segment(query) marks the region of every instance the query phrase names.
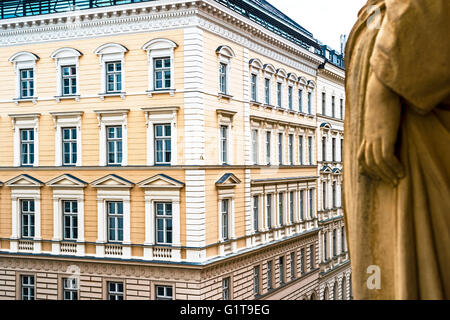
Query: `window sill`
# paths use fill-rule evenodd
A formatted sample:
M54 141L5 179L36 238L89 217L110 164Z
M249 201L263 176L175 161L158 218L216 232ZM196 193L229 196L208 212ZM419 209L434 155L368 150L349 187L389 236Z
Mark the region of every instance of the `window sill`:
M16 105L20 103L21 102L33 102L31 103L36 104L36 102L38 98L36 97L28 97L30 98L26 97L28 98L14 98L13 100Z
M109 93L99 93L98 96L102 99L100 100L104 100L105 97L121 97L119 98L124 99L126 94L126 92L113 92Z
M251 100L253 101L250 101L250 103L252 106L256 106L259 107L263 105L261 102L255 101Z
M263 104L263 107L266 108L271 109L275 109L276 107L270 104Z
M230 100L234 97L233 96L225 93L220 93L219 91L218 95L218 99L220 100L223 99Z
M168 94L172 97L173 97L176 90L174 89L164 89L162 90L147 90L148 97L153 97L153 95L158 94Z
M55 96L56 102L59 103L61 99L62 100L76 100L74 101L79 102L80 96L81 95L65 95L63 96Z

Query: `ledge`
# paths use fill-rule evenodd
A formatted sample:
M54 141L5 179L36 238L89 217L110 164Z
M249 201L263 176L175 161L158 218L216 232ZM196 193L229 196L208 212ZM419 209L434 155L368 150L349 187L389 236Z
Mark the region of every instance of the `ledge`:
M126 92L116 92L112 93L99 93L98 96L102 99L100 100L104 100L105 97L121 97L119 98L123 99L125 98Z
M218 93L218 98L219 100L223 99L230 100L234 97L233 96L225 93Z
M36 102L38 98L36 97L31 97L27 98L14 98L13 100L16 105L20 103L21 102L33 102L31 103L36 104Z
M153 97L153 95L158 94L168 94L172 97L173 97L176 90L174 89L167 89L163 90L148 90L146 91L149 98Z
M61 100L76 100L74 101L79 102L80 99L80 95L69 95L65 96L55 96L55 98L58 104L60 101Z

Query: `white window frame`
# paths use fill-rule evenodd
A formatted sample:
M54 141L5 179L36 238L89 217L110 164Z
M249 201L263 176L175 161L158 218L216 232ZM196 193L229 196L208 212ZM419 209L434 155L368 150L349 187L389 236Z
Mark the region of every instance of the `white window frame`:
M14 100L33 100L33 103L35 103L37 95L37 85L36 68L36 64L39 59L38 56L30 52L22 51L15 54L9 58L9 62L13 63L14 67L14 71L16 76L16 95ZM33 97L26 97L22 98L21 91L21 76L20 71L24 69L33 69Z
M218 128L217 130L218 134L217 138L218 143L217 145L220 152L218 161L220 165L234 165L234 159L233 128L233 119L236 112L227 111L227 110L217 109L218 121ZM225 162L222 161L222 136L221 127L223 126L227 127L227 151L226 149L227 155L227 161Z
M79 111L75 112L51 112L53 119L55 131L55 166L63 166L63 151L62 144L63 140L62 133L62 129L67 128L76 128L77 134L77 161L75 166L82 166L82 149L81 120L84 111Z
M223 46L219 46L216 51L216 52L218 59L217 63L218 81L218 91L219 95L226 95L230 96L231 94L230 77L231 65L232 61L235 56L235 55L234 51L228 46L224 45ZM220 72L219 72L221 63L226 65L226 82L225 86L226 88L226 92L222 92L220 84Z
M252 161L253 165L257 165L260 163L259 154L260 154L259 150L260 130L256 128L252 128L251 130L252 152Z
M122 95L126 92L125 81L125 53L128 52L128 49L122 45L115 43L108 43L101 46L93 52L98 55L100 60L101 72L101 91L100 96L110 95ZM121 63L121 92L109 93L107 92L106 69L106 63L111 62L116 62L116 61Z
M250 91L250 101L259 103L259 90L260 72L262 68L263 70L263 65L261 61L257 58L249 60L250 72L249 80L250 88L249 93ZM255 75L256 77L255 99L253 99L252 92L252 76Z
M235 222L236 218L235 209L235 187L227 187L226 184L222 187L217 186L218 195L217 210L217 214L218 222L217 224L218 240L220 243L227 242L231 241L231 248L233 253L237 251L236 234L236 229ZM224 239L222 232L223 228L222 221L222 200L229 200L228 215L229 213L229 235L228 239ZM223 256L225 251L224 245L219 245L219 255Z
M178 45L173 41L168 39L162 38L157 38L149 41L143 45L142 50L146 51L148 60L148 93L149 97L152 97L152 94L159 93L165 93L169 92L172 97L175 91L175 75L174 56L174 52ZM171 84L169 88L160 89L156 89L154 83L154 59L162 58L165 57L169 57L170 61L170 74L171 72L170 80Z
M21 129L34 129L34 160L33 167L39 167L39 123L40 113L34 113L30 114L9 114L12 122L12 126L14 133L14 158L13 167L21 167L21 139L20 135Z
M57 84L57 97L56 95L57 100L63 97L71 97L79 95L79 58L83 54L78 50L71 48L65 47L56 50L51 54L50 58L54 59L56 64ZM76 93L74 94L64 95L63 89L62 74L62 67L70 66L74 65L76 69Z

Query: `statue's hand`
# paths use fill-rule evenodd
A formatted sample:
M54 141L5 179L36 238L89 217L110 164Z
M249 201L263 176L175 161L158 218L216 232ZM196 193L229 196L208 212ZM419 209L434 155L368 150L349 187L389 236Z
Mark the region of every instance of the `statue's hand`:
M363 140L358 155L358 159L362 170L375 178L380 178L385 182L397 185L399 179L403 177L403 167L395 155L395 146L399 128L401 112L401 105L399 96L378 80L374 74L369 78L366 95L366 106L364 118L364 125Z

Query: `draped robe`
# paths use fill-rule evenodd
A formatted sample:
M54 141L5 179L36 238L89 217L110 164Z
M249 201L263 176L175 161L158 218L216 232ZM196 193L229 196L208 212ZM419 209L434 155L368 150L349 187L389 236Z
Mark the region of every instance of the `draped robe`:
M348 244L352 268L353 295L355 299L450 299L450 62L450 0L369 0L361 10L347 42L346 53L346 106L344 138L344 205ZM365 101L368 79L373 74L401 98L402 113L395 151L405 170L405 176L395 187L360 173L357 154L363 138ZM378 9L381 15L381 29L368 27L374 18L368 11L369 7ZM376 266L380 272L380 289L367 284L374 284ZM367 269L375 265L375 269Z

